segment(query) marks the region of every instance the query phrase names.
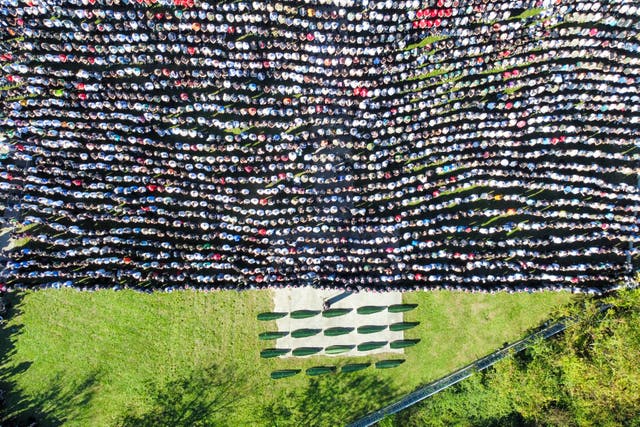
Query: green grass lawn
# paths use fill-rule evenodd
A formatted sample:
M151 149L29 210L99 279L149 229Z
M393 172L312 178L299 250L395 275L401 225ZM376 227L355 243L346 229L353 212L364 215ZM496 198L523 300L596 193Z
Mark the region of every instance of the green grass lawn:
M312 357L304 359L260 359L259 351L276 343L258 340L259 333L276 329L275 322L256 321L256 314L272 309L271 293L267 291L198 293L194 292L144 294L127 291L78 292L71 290L47 290L26 293L16 298L13 316L0 337L4 357L0 372L6 388L12 388L7 397L5 416L17 416L24 420L31 415L52 424L104 426L121 424L125 413L136 415L157 411L157 404L168 406L175 403L172 396L159 393L155 403L150 398L155 386L174 381L220 375L230 387L216 404L224 415L219 422L230 425L269 425L261 411L268 406L304 399L315 404L331 380L331 399L341 384L363 389L361 402L331 404L344 406L345 416L358 416L496 349L506 341L513 341L548 317L554 308L571 301L569 293L508 294L485 295L454 292L417 292L403 295L405 302L418 303L418 308L405 314L405 321L420 321L420 326L405 332L405 337L422 339L418 345L405 349L406 363L393 369L377 370L372 367L358 373L338 374L318 382L302 374L276 381L269 378L270 372L277 369L303 369L314 366L379 360L398 357L381 355L355 358ZM303 422L309 425L324 424L319 418ZM224 402L232 396L243 397L240 402ZM302 393L297 397L284 397L293 390ZM180 414L189 413L195 404L191 404ZM179 389L179 385L169 383L168 389ZM303 405L301 412L314 412ZM206 370L213 364L217 370ZM203 394L193 388L193 394Z

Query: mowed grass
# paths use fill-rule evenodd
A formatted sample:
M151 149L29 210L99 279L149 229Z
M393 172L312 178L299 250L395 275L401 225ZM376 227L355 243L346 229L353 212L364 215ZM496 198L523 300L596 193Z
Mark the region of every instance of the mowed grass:
M15 314L5 327L1 340L4 357L1 368L4 381L12 387L7 396L8 415L21 416L23 420L38 410L65 425L116 426L126 412L143 413L149 409L148 395L150 383L162 384L208 366L231 367L240 378L234 392L243 395L243 400L224 420L230 425L267 425L268 421L260 418L260 412L265 406L282 400L288 391L306 389L311 379L302 373L286 379L272 380L269 375L275 369L305 369L309 367L398 358L395 354L353 358L325 357L260 359L259 350L276 345L274 341L258 341L258 333L276 330L275 322L256 321L256 314L273 309L271 291L221 291L209 293L187 292L147 294L125 291L80 292L72 290L47 290L25 293L16 300ZM418 303L418 308L405 314L405 321L420 321L420 326L405 332L405 338L420 338L420 344L405 350L406 363L393 369L377 370L371 367L361 373L339 374L352 379L356 376L374 374L394 390L380 397L380 404L386 403L412 390L502 346L504 342L519 339L528 329L539 325L557 307L571 301L568 293L505 294L488 295L437 291L408 293L404 295L405 302ZM354 416L361 415L355 406Z

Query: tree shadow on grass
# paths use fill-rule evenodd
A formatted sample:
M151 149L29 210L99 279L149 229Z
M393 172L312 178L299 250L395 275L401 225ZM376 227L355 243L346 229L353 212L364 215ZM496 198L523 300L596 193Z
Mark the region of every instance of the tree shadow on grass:
M20 389L17 378L28 370L32 364L31 360L16 364L11 362L16 353L16 343L24 327L19 321L22 312L21 307L23 292L16 292L1 295L6 306L6 312L2 314L9 324L5 323L0 330L0 351L2 355L0 367L0 423L3 427L16 426L59 426L69 420L82 421L82 409L92 399L98 378L98 374L94 371L79 381L70 381L66 378L64 372L58 372L41 390L34 394L26 394Z
M234 368L229 367L221 368L214 365L208 367L191 371L188 375L160 384L153 382L147 384L147 409L142 413L138 413L132 407L117 424L122 427L151 427L162 426L183 427L216 426L228 424L227 417L228 413L235 410L249 391L247 375Z
M390 381L381 379L374 374L354 373L347 374L335 374L311 379L307 388L301 391L295 390L288 393L286 397L263 408L261 414L261 424L277 427L292 427L296 426L317 427L345 425L359 417L381 408L397 395L395 388L391 385Z

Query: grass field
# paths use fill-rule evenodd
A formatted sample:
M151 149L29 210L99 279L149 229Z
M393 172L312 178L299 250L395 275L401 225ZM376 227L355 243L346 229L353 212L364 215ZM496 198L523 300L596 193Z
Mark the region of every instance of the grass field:
M384 359L385 355L355 358L260 359L258 351L271 345L256 338L260 332L275 330L275 322L258 322L255 315L272 308L270 291L196 293L146 294L124 291L79 292L71 290L45 290L16 296L12 317L0 337L4 357L0 373L7 389L5 415L23 420L31 415L52 425L155 425L165 422L175 425L190 425L204 411L211 412L220 425L270 425L262 409L285 402L295 406L300 398L300 411L307 413L317 412L314 419L304 421L309 425L326 425L326 407L322 407L322 393L329 392L332 400L330 410L345 422L473 360L523 335L526 330L539 324L557 307L572 300L569 293L506 294L487 295L452 292L417 292L403 295L405 302L418 303L419 307L405 315L405 320L422 322L418 327L405 332L405 337L422 339L417 346L405 349L406 363L394 369L376 370L371 367L361 373L340 374L315 382L303 374L275 381L268 377L272 370L328 365ZM348 389L360 391L349 402L341 401L335 390L347 383ZM215 375L221 381L217 384L201 383ZM167 415L162 420L150 418L150 413ZM207 392L221 389L219 395L209 397ZM186 402L189 392L194 398ZM292 390L301 393L291 397ZM309 409L308 404L320 406Z

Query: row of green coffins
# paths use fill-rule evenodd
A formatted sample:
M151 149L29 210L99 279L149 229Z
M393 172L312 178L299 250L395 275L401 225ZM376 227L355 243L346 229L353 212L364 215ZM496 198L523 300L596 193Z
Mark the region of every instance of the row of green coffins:
M417 339L409 339L405 340L398 340L390 342L386 341L373 341L365 342L357 345L334 345L324 348L325 354L341 354L357 348L357 350L362 352L376 350L389 344L391 349L397 349L409 347L417 344L421 340ZM291 352L293 356L300 357L312 355L318 353L324 349L321 347L300 347L292 350L284 348L275 348L265 349L261 351L260 356L263 358L271 358L285 355Z
M265 321L276 320L290 315L291 318L298 319L313 317L321 313L323 317L336 317L344 315L352 311L350 308L336 308L322 311L312 310L298 310L290 313L282 312L266 312L258 314L258 320ZM417 304L395 304L397 305L385 306L364 306L357 309L356 312L361 315L364 315L377 313L386 309L389 313L399 313L412 310L417 307Z
M291 332L291 336L294 338L304 338L316 335L323 331L322 329L311 329L306 328L302 329L298 329ZM352 327L332 327L324 330L324 336L336 336L348 334L356 329ZM264 332L259 334L259 340L275 340L289 335L289 332L283 331L272 331L270 332ZM357 328L357 333L362 334L369 334L379 332L387 328L387 325L365 325ZM413 328L419 324L419 322L398 322L388 326L390 331L401 331Z
M312 376L333 373L337 372L337 368L334 366L316 366L306 370L307 375ZM404 363L405 359L390 359L384 360L375 363L376 368L381 369L392 368ZM372 363L358 363L356 364L350 364L344 365L339 372L346 373L359 371L369 367ZM302 371L299 369L290 369L284 370L273 371L271 374L271 378L278 379L289 377L297 374Z

